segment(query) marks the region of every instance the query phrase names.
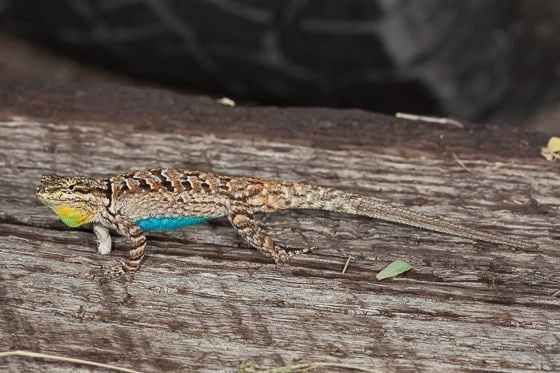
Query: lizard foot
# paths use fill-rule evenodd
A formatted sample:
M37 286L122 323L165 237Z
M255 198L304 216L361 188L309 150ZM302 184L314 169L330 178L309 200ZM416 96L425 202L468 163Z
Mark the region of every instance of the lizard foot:
M295 256L301 254L307 253L317 248L315 247L310 247L303 249L295 249L287 247L278 248L277 253L273 257L274 262L278 265L284 265L288 263Z
M99 277L101 281L105 282L118 279L125 278L127 271L123 270L125 263L121 261L115 264L111 265L103 265L97 277Z

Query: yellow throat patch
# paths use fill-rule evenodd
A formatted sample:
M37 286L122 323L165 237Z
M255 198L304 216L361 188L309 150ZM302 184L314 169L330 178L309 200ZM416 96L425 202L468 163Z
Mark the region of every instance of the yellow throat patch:
M63 206L58 206L52 207L53 211L59 216L62 222L71 227L76 227L83 224L87 222L92 218L91 214L82 209L73 207L66 206L62 205Z

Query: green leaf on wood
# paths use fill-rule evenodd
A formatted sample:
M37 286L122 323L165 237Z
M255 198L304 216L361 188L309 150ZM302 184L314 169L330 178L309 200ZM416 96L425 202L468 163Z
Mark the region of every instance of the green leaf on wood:
M381 280L392 277L396 276L412 269L411 265L401 260L395 260L387 266L381 271L376 275L377 280Z

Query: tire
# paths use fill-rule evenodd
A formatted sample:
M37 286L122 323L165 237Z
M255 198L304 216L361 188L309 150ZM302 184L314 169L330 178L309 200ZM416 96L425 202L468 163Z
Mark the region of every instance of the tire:
M74 56L89 64L97 64L177 87L229 96L241 100L280 105L313 105L363 108L387 113L402 112L449 115L475 120L496 116L508 101L514 79L515 47L508 32L516 20L519 1L487 0L293 0L289 1L267 0L79 0L0 0L0 21L10 30Z

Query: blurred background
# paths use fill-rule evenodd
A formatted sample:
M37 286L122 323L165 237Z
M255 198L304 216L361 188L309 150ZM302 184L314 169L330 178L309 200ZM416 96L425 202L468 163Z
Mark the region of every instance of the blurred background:
M455 117L461 120L499 123L551 132L560 131L560 1L550 0L285 0L0 0L0 79L64 83L85 82L117 82L142 86L164 87L182 92L230 97L241 105L316 106L359 108L392 114L396 112Z

